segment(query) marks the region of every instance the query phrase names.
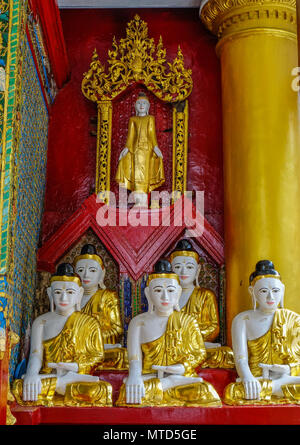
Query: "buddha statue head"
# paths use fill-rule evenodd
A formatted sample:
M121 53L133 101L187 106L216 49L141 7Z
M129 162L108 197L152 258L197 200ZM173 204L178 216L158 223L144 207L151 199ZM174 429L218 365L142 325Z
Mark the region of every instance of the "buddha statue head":
M62 315L67 315L76 310L80 311L80 304L84 290L81 284L80 278L75 273L72 265L68 263L61 263L57 268L56 273L50 278L50 287L47 288L47 292L50 302L50 308L51 312L56 312Z
M264 312L274 312L277 308L279 304L282 309L283 305L285 287L281 280L280 274L276 271L273 263L268 260L261 260L256 265L255 271L249 276L249 292L252 298L253 308L255 311L258 304L260 310Z
M97 254L95 246L91 244L86 244L82 247L80 255L75 257L74 262L75 272L79 275L82 282L82 287L86 290L100 287L102 290L106 288L104 284L105 270L104 264L102 258Z
M197 252L193 249L191 244L188 240L184 239L178 242L176 246L174 251L170 254L170 261L172 266L172 270L179 276L180 283L183 289L193 286L193 285L196 280L196 285L199 286L198 278L200 271L201 267L199 261L199 256Z
M136 115L139 116L144 116L149 114L150 103L145 93L140 91L138 99L136 100L135 105Z
M160 259L154 266L154 272L149 275L146 288L145 289L145 294L147 298L149 307L147 312L153 312L153 311L159 315L167 316L171 314L175 308L178 312L180 309L178 305L182 290L180 284L177 274L172 273L172 267L168 260L164 259Z

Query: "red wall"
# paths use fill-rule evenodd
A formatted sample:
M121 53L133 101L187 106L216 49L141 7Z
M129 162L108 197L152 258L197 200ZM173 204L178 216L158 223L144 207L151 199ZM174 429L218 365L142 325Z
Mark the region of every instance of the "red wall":
M90 135L90 130L95 128L90 123L90 117L96 115L96 106L81 94L81 83L84 72L88 71L94 47L98 52L100 60L105 64L114 34L118 40L125 36L126 24L138 13L148 24L149 36L154 38L156 45L161 34L168 58L173 59L176 55L179 43L185 57L185 67L192 69L194 86L193 91L189 99L189 130L188 190L205 190L205 215L207 219L218 232L223 236L223 199L221 101L220 66L215 51L216 39L205 29L200 21L197 9L179 9L97 10L62 10L61 14L64 34L71 68L71 78L59 92L52 107L50 119L46 193L42 233L42 242L49 238L72 213L76 211L85 199L93 192L95 173L96 138Z

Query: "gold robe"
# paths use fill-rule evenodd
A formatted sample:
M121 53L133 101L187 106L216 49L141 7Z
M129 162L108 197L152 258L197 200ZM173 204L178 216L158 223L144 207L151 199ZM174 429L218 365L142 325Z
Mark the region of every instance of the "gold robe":
M90 374L97 364L103 360L104 356L103 344L100 326L98 322L95 318L79 312L73 312L67 320L61 332L55 337L43 341L43 361L41 374L49 374L54 372L53 369L48 367L48 363L55 362L53 363L64 362L69 363L76 362L79 367L78 374ZM112 404L112 388L110 384L104 381L94 382L80 382L67 385L66 392L64 396L55 393L57 377L49 377L42 380L42 391L36 402L32 401L25 402L22 398L23 390L23 380L19 379L14 382L13 387L13 393L17 401L21 405L63 406L108 406Z
M118 343L123 332L120 315L119 304L116 292L109 290L105 290L99 289L90 299L87 303L81 310L81 312L97 318L100 324L104 344L113 344ZM127 352L126 348L116 348L104 351L104 361L101 362L97 368L97 370L128 370L128 365Z
M208 289L200 287L195 287L188 301L181 311L188 314L193 315L196 319L200 328L204 341L211 342L218 336L220 330L219 325L219 321L217 301L214 292ZM222 347L207 349L207 360L201 364L201 367L220 368L234 368L234 359L232 349L228 347L224 346Z
M119 162L115 180L129 190L139 192L148 193L157 188L165 182L163 163L162 158L158 157L153 150L157 143L155 127L155 121L154 116L149 115L145 116L134 116L130 118L126 146L129 151Z
M169 318L165 333L159 338L151 342L147 343L141 345L143 357L143 375L154 373L151 365L169 366L167 365L182 364L185 366L185 376L191 377L193 376L197 377L196 369L206 356L206 352L203 340L198 324L194 318L181 312L174 311ZM152 378L149 380L144 381L145 389L145 396L140 405L126 405L126 397L125 384L122 385L116 406L135 406L139 407L146 406L221 406L221 401L216 391L210 383L204 382L190 384L179 386L163 391L161 383L158 378Z
M296 376L300 375L300 316L294 312L286 309L277 309L273 321L271 328L262 336L256 339L247 341L248 349L248 359L249 367L253 376L258 378L262 376L262 369L258 366L259 363L270 364L289 365L291 369L291 375ZM225 388L225 394L224 399L225 403L230 405L257 404L285 404L289 403L296 404L300 404L300 385L296 384L290 384L282 386L284 397L279 397L272 394L272 380L266 379L259 379L262 386L260 394L261 400L246 400L244 389L242 382L232 383Z

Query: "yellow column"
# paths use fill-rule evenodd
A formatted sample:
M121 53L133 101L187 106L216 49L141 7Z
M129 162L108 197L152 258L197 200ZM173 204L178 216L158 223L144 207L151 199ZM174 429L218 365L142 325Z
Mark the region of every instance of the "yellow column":
M225 212L225 237L227 332L229 343L232 318L238 313L251 307L251 300L247 290L249 275L255 268L256 262L263 259L272 259L286 286L285 307L300 313L300 164L299 125L297 105L297 94L292 88L292 69L298 65L297 50L296 0L210 0L202 7L201 18L208 28L219 37L217 52L220 58L222 75L224 178Z

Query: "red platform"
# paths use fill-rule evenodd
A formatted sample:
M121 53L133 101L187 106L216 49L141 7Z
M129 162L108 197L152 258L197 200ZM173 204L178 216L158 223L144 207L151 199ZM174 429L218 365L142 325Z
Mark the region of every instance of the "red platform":
M17 405L11 410L17 421L17 425L40 425L44 424L69 425L83 425L87 424L102 425L227 425L300 425L300 406L294 405L268 406L250 406L234 407L223 404L223 407L202 408L172 407L168 408L150 407L137 408L119 407L88 408L56 407L52 408L40 407L22 407ZM199 371L199 375L214 385L220 396L222 397L225 386L236 379L236 372L232 370L216 369L205 369ZM98 375L111 383L113 387L113 400L115 401L126 372L103 372Z

